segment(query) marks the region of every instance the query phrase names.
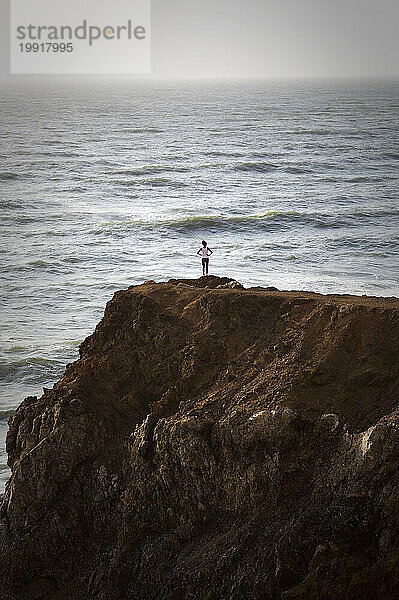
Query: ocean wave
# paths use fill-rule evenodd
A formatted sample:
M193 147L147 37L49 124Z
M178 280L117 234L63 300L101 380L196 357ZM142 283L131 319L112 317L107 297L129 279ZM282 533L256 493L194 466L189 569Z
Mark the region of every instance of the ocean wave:
M147 128L144 127L140 128L123 128L118 130L118 132L123 133L132 133L136 134L145 133L155 133L157 134L162 133L165 131L162 129L153 127L149 127Z
M11 210L10 213L3 216L3 221L12 226L19 225L46 223L50 221L55 222L59 221L66 220L66 215L54 214L35 214L33 210L30 214L20 214L16 215L11 213ZM28 235L31 235L30 231Z
M19 178L21 176L16 173L12 172L0 172L0 180L5 181L11 180L15 180Z
M374 255L378 252L383 251L386 256L392 254L396 255L399 248L399 237L388 237L384 239L380 237L376 238L377 237L352 236L340 236L326 241L325 242L326 246L332 248L344 248L349 250L362 251L367 251L370 255Z
M21 209L26 210L26 201L6 198L1 198L0 201L0 206L2 209L15 210Z
M388 209L370 210L366 210L354 209L351 214L355 217L370 218L370 219L375 218L391 218L399 215L399 208L392 208L394 209L386 208Z
M77 152L58 151L54 150L55 151L45 151L37 152L36 155L53 157L54 158L75 158L80 156L81 155Z
M302 167L297 165L282 164L278 164L266 162L245 162L234 165L233 169L234 171L262 173L283 172L290 174L308 174L313 173L313 169L306 167Z
M354 177L346 179L345 181L349 183L370 183L381 182L385 181L388 177L370 176L356 176L358 177Z
M112 172L112 174L119 175L133 176L137 176L154 175L166 172L171 172L184 173L190 171L190 167L183 167L163 165L150 165L141 167L129 169L116 170Z
M180 217L173 219L163 219L145 220L141 219L105 222L87 232L96 235L117 233L119 236L123 231L136 230L143 230L151 232L163 230L176 230L181 233L204 230L211 230L218 233L225 231L245 230L245 232L263 230L267 231L288 229L295 227L306 227L338 229L342 227L357 227L361 224L375 223L379 219L383 224L392 222L393 218L399 216L399 209L390 209L374 211L355 210L339 213L287 211L274 210L258 214L236 215L197 215Z
M399 153L391 152L386 152L381 155L382 158L386 158L392 160L399 160Z
M65 142L60 140L53 140L49 139L51 140L44 140L41 142L47 146L64 146L65 144Z
M342 132L340 132L336 130L318 129L301 129L297 130L294 130L285 132L288 134L295 135L319 135L323 136L336 135Z
M15 409L5 409L1 410L0 411L0 420L8 420L8 418L14 414L15 410Z
M339 165L335 163L329 162L322 162L317 164L313 163L313 167L318 169L333 170L340 170L340 171L344 169L343 164Z
M18 353L22 351L24 351L27 349L23 346L13 346L6 351L9 353Z
M49 261L46 261L38 259L38 260L31 261L27 263L27 266L40 267L48 267L49 265ZM54 261L53 260L51 264L54 265Z
M64 370L66 363L62 360L52 360L41 357L29 357L18 360L9 360L0 359L0 381L7 383L15 383L15 381L22 382L28 384L40 384L58 379Z
M342 219L340 223L336 215L303 213L292 211L270 211L262 214L258 214L237 216L222 216L218 215L210 216L195 216L172 220L158 221L156 226L188 231L192 231L204 229L213 229L218 231L238 229L239 232L241 229L266 230L289 228L294 225L301 226L312 225L316 227L342 227Z
M163 187L180 188L187 187L188 184L180 181L172 180L168 178L164 177L154 177L156 178L143 179L139 182L154 187ZM131 181L131 182L126 181L124 182L117 182L121 185L129 187L129 185L133 185L136 183Z
M224 151L211 151L213 150L202 153L205 156L214 157L218 158L218 157L239 158L243 158L247 155L245 153ZM258 156L254 155L252 156L256 157ZM262 159L265 156L261 156Z
M232 169L236 171L248 172L269 173L280 169L280 166L272 163L262 162L246 162L237 164Z
M298 167L287 167L283 169L285 171L284 172L292 174L302 174L313 173L313 170L311 169L302 168Z
M313 174L325 171L338 171L342 172L344 169L344 165L333 162L320 162L309 161L309 163L281 163L262 161L254 162L247 162L237 163L231 168L236 171L260 173L266 173L281 172L291 174ZM386 177L371 175L369 176L358 176L344 179L344 181L351 183L384 181ZM324 181L330 181L326 177Z

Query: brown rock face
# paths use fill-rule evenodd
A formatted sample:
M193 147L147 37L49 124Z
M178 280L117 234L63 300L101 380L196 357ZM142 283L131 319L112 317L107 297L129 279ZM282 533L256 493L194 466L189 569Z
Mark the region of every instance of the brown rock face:
M5 600L111 600L278 600L393 600L399 597L399 360L399 300L243 289L226 279L209 277L198 280L177 280L158 284L150 282L115 293L94 333L81 345L79 360L68 366L62 379L40 398L28 397L11 418L7 446L12 474L1 505L0 538L0 596Z

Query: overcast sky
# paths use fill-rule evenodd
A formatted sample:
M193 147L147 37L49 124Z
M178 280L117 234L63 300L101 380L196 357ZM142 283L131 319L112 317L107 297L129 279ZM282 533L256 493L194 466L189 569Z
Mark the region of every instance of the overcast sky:
M152 0L152 76L157 77L211 78L252 77L272 78L285 77L399 76L399 0ZM9 0L0 0L1 45L0 74L4 79L9 74Z

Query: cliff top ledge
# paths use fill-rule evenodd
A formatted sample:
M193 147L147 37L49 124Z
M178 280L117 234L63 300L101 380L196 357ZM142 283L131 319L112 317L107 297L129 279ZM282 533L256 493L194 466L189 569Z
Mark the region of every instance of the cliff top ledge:
M178 285L206 290L215 289L239 289L254 293L261 292L271 296L285 297L291 299L296 297L303 298L317 299L321 301L341 303L346 303L351 302L371 307L374 306L399 307L399 298L395 296L386 297L380 296L370 296L366 294L361 295L347 294L324 294L312 291L296 290L279 290L273 286L257 286L245 288L241 283L231 278L209 275L195 279L175 278L171 279L166 282L156 282L152 280L145 281L141 284L135 285L128 288L132 290L146 286L150 286L154 284L159 286Z

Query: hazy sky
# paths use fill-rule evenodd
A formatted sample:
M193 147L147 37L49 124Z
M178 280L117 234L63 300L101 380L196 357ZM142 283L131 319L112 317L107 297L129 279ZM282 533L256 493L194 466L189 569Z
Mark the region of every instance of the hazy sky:
M152 74L156 77L263 77L390 76L399 77L399 0L152 0ZM8 31L9 27L9 0L0 0L1 44L0 74L4 77L9 73Z

